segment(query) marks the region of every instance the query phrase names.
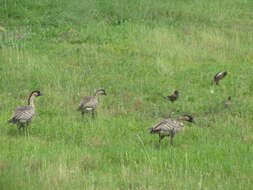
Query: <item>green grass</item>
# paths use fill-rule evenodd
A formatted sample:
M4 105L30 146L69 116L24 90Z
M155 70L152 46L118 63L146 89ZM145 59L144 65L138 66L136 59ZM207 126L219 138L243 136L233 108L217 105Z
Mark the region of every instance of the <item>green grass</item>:
M85 0L57 0L0 0L0 140L0 189L12 190L49 189L55 190L74 189L138 189L209 190L253 189L253 129L252 125L253 99L253 81L252 77L253 65L253 0L215 0L211 1L161 0L156 1L148 0L129 1L125 0ZM160 120L168 116L171 112L175 112L175 117L183 113L193 114L197 125L187 125L185 131L176 135L174 148L170 146L168 140L164 140L159 147L157 136L149 134L148 129ZM19 133L15 126L6 123L11 117L15 107L26 103L26 99L31 90L40 89L45 95L36 101L37 116L32 123L29 137ZM87 116L84 120L76 110L82 96L93 94L98 88L105 88L108 96L102 97L98 111L98 117L94 120ZM218 87L210 84L213 77L218 71L228 71L228 75ZM181 93L180 99L173 104L165 101L162 97L171 93L177 88ZM224 109L222 103L228 96L232 96L233 104L230 110Z

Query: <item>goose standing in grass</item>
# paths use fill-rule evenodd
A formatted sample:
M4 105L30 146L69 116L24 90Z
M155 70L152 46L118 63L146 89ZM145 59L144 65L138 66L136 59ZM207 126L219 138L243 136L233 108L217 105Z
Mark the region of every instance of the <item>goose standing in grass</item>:
M169 96L163 97L166 99L172 102L176 101L179 97L179 91L175 90L173 94Z
M94 96L87 96L83 97L81 101L77 110L81 112L82 116L84 116L84 113L90 112L92 113L92 117L94 117L95 116L96 108L98 104L98 96L101 95L106 95L106 93L104 89L100 89L98 90L97 90Z
M150 129L150 133L159 134L159 144L163 138L167 136L170 138L170 144L173 145L173 139L176 133L177 133L183 130L184 126L185 125L181 122L180 121L169 118L164 120L163 120L158 123L152 128ZM180 117L179 116L179 120L183 121L194 122L193 117L188 115L184 115Z
M13 116L8 122L11 123L17 124L18 128L19 129L24 128L22 129L26 129L26 128L30 123L35 114L35 106L34 101L36 97L41 96L42 96L42 93L39 91L38 90L31 92L31 93L28 99L28 105L19 107L17 107Z
M231 96L229 96L225 102L224 104L225 108L229 108L230 107L232 103Z
M217 85L219 85L219 81L225 77L228 73L226 72L221 72L217 73L214 77L214 83Z

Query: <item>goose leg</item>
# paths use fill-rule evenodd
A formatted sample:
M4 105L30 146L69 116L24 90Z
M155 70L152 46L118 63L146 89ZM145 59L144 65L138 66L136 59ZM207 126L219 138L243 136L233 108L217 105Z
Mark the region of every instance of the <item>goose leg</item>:
M96 112L95 110L92 110L92 118L95 118Z
M21 126L20 124L19 124L17 124L17 127L20 132Z
M20 123L18 123L17 126L19 132L19 136L21 133L21 129L22 127Z
M170 144L173 145L173 136L170 136Z
M27 136L29 136L29 130L28 125L29 127L29 123L28 121L25 125L25 128Z
M24 129L25 136L27 136L27 131L26 127L23 127Z
M19 123L17 124L18 130L21 130L23 127L22 123Z
M175 133L173 131L170 135L170 144L173 145L173 140Z
M22 130L24 134L25 132L25 127L23 123L19 123L21 124L18 124L18 128L21 133L21 129Z
M22 126L25 136L27 136L27 133L26 124L23 124Z
M159 135L159 143L161 143L161 140L166 136Z

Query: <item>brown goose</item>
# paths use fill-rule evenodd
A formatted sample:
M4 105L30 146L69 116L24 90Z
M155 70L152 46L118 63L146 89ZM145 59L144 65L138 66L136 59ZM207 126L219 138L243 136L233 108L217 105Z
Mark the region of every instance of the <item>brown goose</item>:
M8 122L11 123L17 124L18 128L19 129L23 128L23 129L29 125L33 118L35 114L35 106L34 101L36 97L41 96L42 96L42 93L39 91L38 90L31 92L31 93L28 99L28 105L25 106L17 107L13 116Z
M170 138L170 144L173 145L173 138L177 132L179 132L183 130L184 126L185 125L181 122L180 121L169 118L164 120L163 120L158 123L154 125L154 127L150 129L150 133L159 134L159 141L160 143L162 139L167 136ZM179 120L183 121L194 122L193 117L188 115L184 115L180 117Z
M106 93L104 89L99 89L101 90L97 90L94 96L87 96L83 97L81 101L77 110L81 112L82 116L84 116L84 113L91 112L93 117L95 116L96 109L98 104L98 96L101 95L106 95Z

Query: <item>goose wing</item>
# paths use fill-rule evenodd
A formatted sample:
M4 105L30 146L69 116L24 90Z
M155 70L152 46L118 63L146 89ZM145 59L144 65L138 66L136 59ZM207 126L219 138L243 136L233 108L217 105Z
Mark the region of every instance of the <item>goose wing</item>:
M84 97L83 97L79 105L79 109L90 107L94 107L96 103L96 98L93 96L86 96Z
M172 130L177 131L181 130L182 126L183 128L183 123L180 122L169 118L170 119L166 119L161 121L155 125L154 126L151 130L151 133L156 133L162 131L168 131Z
M168 121L171 119L165 119L167 120L163 120L156 124L155 124L151 130L153 132L158 132L162 130L167 129L168 125Z
M18 120L30 120L33 116L35 112L33 107L31 106L20 106L22 107L17 107L14 114L13 119Z

